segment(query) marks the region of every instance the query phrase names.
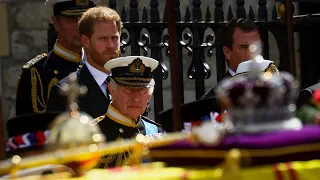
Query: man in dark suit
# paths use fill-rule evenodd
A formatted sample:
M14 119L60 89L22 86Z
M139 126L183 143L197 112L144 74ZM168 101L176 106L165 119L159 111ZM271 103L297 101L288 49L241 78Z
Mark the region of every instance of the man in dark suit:
M120 51L120 34L122 26L121 18L116 11L106 7L96 7L90 9L84 13L78 23L81 38L81 42L87 54L87 62L76 72L78 84L85 85L88 89L87 94L79 98L79 110L87 113L95 118L105 113L108 107L108 103L111 99L111 98L107 90L107 84L106 80L110 73L104 68L104 64L110 60L119 57ZM60 96L61 86L63 83L67 82L69 77L62 80L55 86L52 89L48 104L47 111L67 111L67 104L66 97Z
M81 3L77 0L47 0L45 5L53 9L52 23L53 23L57 36L57 40L54 45L52 51L37 56L26 63L22 68L22 72L17 82L16 99L16 115L20 115L36 113L42 113L46 112L47 103L51 89L57 82L67 76L72 72L76 71L82 61L85 61L85 54L81 46L77 22L82 13L89 8L94 7L94 3L100 2L100 0L86 0Z
M244 72L243 69L247 70L251 68L243 68L238 69L239 64L249 60L255 60L257 56L261 54L262 50L262 43L260 37L259 31L255 23L245 19L240 18L236 20L232 20L224 27L222 29L219 36L221 37L220 43L228 66L228 70L223 78L231 77ZM219 83L214 86L201 97L203 98L215 96L215 90ZM277 69L274 64L274 63L270 61L265 70L271 69L273 71L277 71ZM242 65L247 67L247 64ZM262 56L258 56L262 58L263 60Z

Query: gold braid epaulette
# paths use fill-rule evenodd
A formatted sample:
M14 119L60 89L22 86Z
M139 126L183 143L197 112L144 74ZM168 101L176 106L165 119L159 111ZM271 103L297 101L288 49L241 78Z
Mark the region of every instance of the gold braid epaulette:
M58 81L59 81L57 77L55 77L51 79L49 85L48 86L47 101L49 100L51 90L54 85L58 83Z
M33 67L30 69L31 77L31 96L33 109L35 113L42 113L46 112L47 102L49 98L51 90L51 89L58 81L59 80L55 77L53 77L50 81L48 85L47 97L45 99L45 94L43 86L45 85L42 81L39 73L35 67ZM39 85L40 89L38 92L37 88ZM38 105L42 106L41 107L41 109L39 109Z
M26 63L23 67L23 69L29 69L31 67L36 63L46 57L47 57L47 54L45 53L42 54L37 56Z
M35 67L33 67L30 69L31 77L31 92L32 106L35 113L41 113L46 112L46 103L45 99L43 95L43 86L41 78L39 73ZM39 85L40 89L40 93L37 92L37 84ZM38 102L41 107L41 111L38 107Z

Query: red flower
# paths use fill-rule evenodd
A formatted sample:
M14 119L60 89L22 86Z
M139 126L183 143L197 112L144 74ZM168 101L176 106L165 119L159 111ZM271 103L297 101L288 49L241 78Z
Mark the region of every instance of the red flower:
M312 103L313 104L319 108L320 108L320 89L316 89L313 93L311 101Z
M313 99L316 103L320 103L320 89L319 89L315 90L315 92L313 94Z
M221 121L222 123L222 115L220 113L216 118L215 120L220 123Z

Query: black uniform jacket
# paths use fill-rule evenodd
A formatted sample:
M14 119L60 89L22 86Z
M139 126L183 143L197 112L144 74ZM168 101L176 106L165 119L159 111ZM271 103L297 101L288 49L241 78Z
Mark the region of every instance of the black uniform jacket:
M59 80L67 76L72 72L76 71L80 64L83 57L62 47L57 41L52 51L48 53L44 53L32 59L23 66L22 71L17 83L16 96L16 115L30 114L35 113L41 113L46 112L47 103L51 89Z

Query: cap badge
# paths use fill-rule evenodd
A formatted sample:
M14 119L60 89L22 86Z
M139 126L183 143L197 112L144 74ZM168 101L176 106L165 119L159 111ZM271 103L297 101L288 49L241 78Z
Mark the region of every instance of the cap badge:
M143 63L141 59L138 58L136 59L130 64L129 65L129 72L132 73L144 73L145 69L145 65Z

